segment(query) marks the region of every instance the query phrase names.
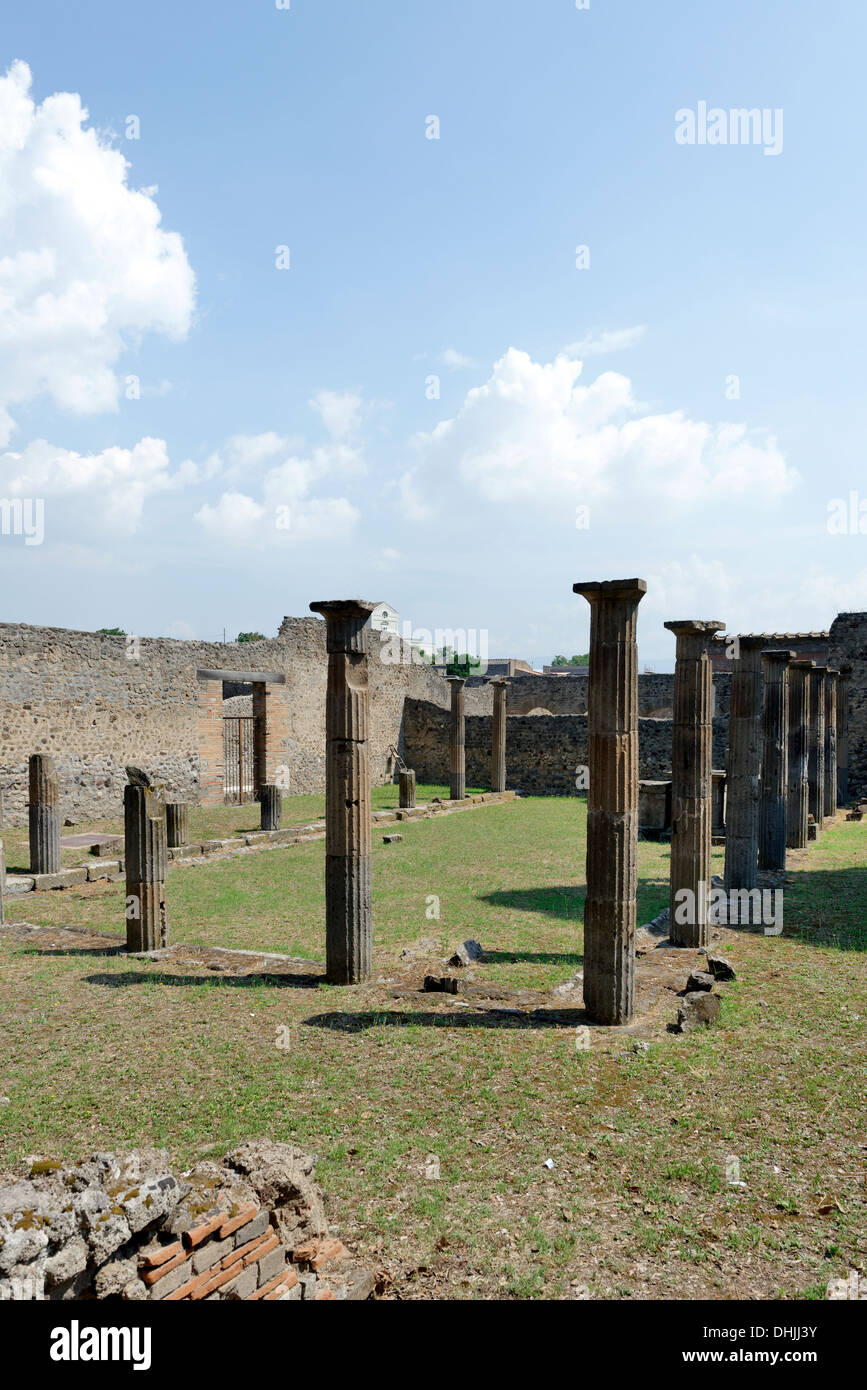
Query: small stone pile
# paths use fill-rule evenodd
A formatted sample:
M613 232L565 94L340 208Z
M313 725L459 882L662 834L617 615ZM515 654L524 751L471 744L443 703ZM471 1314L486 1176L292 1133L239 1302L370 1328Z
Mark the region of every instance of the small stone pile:
M167 1151L144 1148L121 1154L99 1153L72 1167L44 1161L33 1162L29 1176L0 1187L0 1301L105 1299L183 1301L226 1299L260 1301L367 1299L375 1287L371 1273L357 1266L347 1248L327 1231L322 1195L314 1179L314 1159L293 1146L260 1139L245 1142L218 1162L206 1161L179 1177L170 1172Z

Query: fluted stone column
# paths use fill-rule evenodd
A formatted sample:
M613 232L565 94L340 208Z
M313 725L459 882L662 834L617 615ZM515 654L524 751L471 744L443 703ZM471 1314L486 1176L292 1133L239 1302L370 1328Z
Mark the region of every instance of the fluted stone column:
M416 804L416 775L414 770L410 769L399 770L399 808L404 809L413 809Z
M853 667L847 663L840 667L837 688L837 738L836 742L837 760L837 799L840 806L847 805L849 797L849 688Z
M699 947L708 944L708 902L710 887L712 804L712 719L713 697L712 670L707 649L709 639L726 625L716 620L667 621L664 626L675 634L677 640L674 691L674 712L672 762L672 819L669 938L674 946ZM683 900L683 890L688 890L691 896Z
M166 818L167 844L168 848L179 848L189 844L188 819L189 809L187 804L182 802L166 802L165 808Z
M31 874L49 874L59 872L61 867L59 784L54 761L50 755L34 754L29 758L29 845Z
M837 800L837 690L839 671L829 667L826 671L825 694L825 756L824 779L824 817L829 818L836 814Z
M764 677L763 716L763 742L761 784L759 856L759 870L776 871L785 869L787 830L788 758L788 678L789 664L797 654L789 650L771 649L763 651Z
M726 803L727 791L726 784L727 780L725 770L719 769L712 769L712 813L711 828L712 840L717 839L724 840L726 833Z
M817 835L822 828L824 820L825 740L825 687L826 673L825 668L816 668L810 675L810 727L808 769L809 789L809 812L814 821Z
M749 634L737 637L737 656L732 658L727 779L726 841L724 882L727 894L734 889L753 890L757 885L762 725L763 675L761 652L766 643L766 637Z
M312 602L311 610L325 616L328 665L326 704L326 969L329 982L339 984L357 983L370 977L372 959L371 868L371 828L369 750L370 727L368 670L363 628L375 605L358 600Z
M450 799L455 800L464 799L465 792L465 679L453 676L448 678L451 691L450 732L449 752L450 760Z
M586 864L587 891L584 932L584 1004L589 1017L599 1024L627 1024L634 1014L634 993L638 818L638 755L637 608L648 587L642 578L575 584L572 589L590 602L591 614L588 698L588 752L589 774Z
M259 789L260 813L260 826L262 830L272 831L280 829L282 820L282 788L276 784L262 783Z
M151 951L168 945L168 924L165 891L167 856L165 804L154 788L128 783L124 791L126 901L126 938L128 951Z
M492 746L491 787L492 792L504 792L506 788L506 693L508 682L504 677L495 677L489 683L493 688Z
M814 661L794 661L789 668L788 728L787 848L804 849L808 843L809 792L809 726L810 704L810 673L815 667Z

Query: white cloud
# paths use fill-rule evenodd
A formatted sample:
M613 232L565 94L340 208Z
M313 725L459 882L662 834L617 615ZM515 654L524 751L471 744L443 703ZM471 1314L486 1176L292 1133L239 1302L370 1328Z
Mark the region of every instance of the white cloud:
M194 519L208 536L226 544L240 547L284 544L302 541L339 539L349 535L360 517L359 510L343 496L319 497L309 495L314 484L329 476L358 476L366 470L361 452L345 444L335 444L314 449L307 457L290 455L267 470L262 481L262 494L260 502L248 494L237 491L225 491L214 506L206 502L195 514Z
M581 359L603 355L633 347L642 339L646 330L644 324L627 329L604 331L598 334L587 334L584 338L564 348L567 355Z
M335 439L342 439L357 433L360 423L362 400L361 394L353 391L339 392L328 390L322 390L307 402L321 417L327 431Z
M432 495L448 496L450 505L457 505L455 484L490 502L532 504L551 509L608 496L655 497L680 506L740 495L775 497L790 490L796 479L773 439L750 435L744 424L715 425L689 419L682 411L640 416L628 377L605 371L586 387L579 383L583 363L562 354L549 364L535 363L527 353L512 348L496 362L489 380L468 392L458 414L410 441L416 460L404 473L399 485L405 516L420 521L432 513Z
M188 461L172 474L165 441L146 436L130 449L111 447L97 454L81 454L37 439L20 452L0 453L0 493L8 497L45 498L49 512L70 536L81 537L107 526L120 535L131 535L139 529L146 500L153 495L182 487L197 479L196 465Z
M469 368L475 366L476 364L474 359L461 353L454 348L448 347L440 355L440 362L446 367L452 370L457 370Z
M9 409L45 394L59 407L81 415L118 409L119 383L114 367L124 350L148 330L183 339L190 328L196 283L179 234L160 229L161 214L150 190L133 190L127 185L129 163L86 123L88 114L77 94L57 93L36 106L30 95L31 73L25 62L15 62L0 80L0 355L0 445L7 444L16 426Z

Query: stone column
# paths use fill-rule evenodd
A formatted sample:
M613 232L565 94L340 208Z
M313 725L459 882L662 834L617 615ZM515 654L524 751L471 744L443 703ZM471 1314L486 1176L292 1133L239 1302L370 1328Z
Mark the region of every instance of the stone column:
M262 830L274 831L280 829L282 820L282 789L274 783L262 783L259 789L260 811L260 826Z
M776 871L785 869L787 829L788 755L788 678L789 664L797 654L788 650L769 649L762 652L764 668L763 739L761 786L759 855L759 870Z
M326 968L328 981L337 984L357 983L370 977L372 958L371 869L371 826L369 749L370 728L368 666L363 628L375 605L358 600L312 602L311 610L325 616L328 669L326 704Z
M810 721L808 771L809 787L809 814L813 817L817 834L822 829L824 820L825 706L825 689L826 673L825 668L817 668L810 675Z
M738 636L732 664L728 753L725 870L725 890L742 889L751 890L757 886L763 681L761 650L766 644L766 637L749 634Z
M589 773L586 864L587 891L584 932L584 1004L590 1018L600 1024L627 1024L634 1014L634 990L638 823L638 755L637 608L648 587L642 578L575 584L572 589L590 602L591 614L588 696L588 751Z
M726 771L719 769L712 769L712 812L711 829L712 839L724 840L726 833Z
M414 770L410 769L399 770L399 808L404 809L413 809L416 804L416 775Z
M506 690L509 683L504 677L495 677L489 683L493 688L492 746L491 787L492 792L504 792L506 788Z
M453 676L448 678L451 691L450 732L449 754L450 758L450 799L455 800L463 799L465 794L465 679Z
M31 874L49 874L59 872L61 867L59 785L54 760L50 755L34 754L29 758L29 841Z
M4 910L5 880L6 874L5 853L2 839L0 839L0 927L4 924L5 919Z
M810 672L815 669L814 661L794 661L789 669L788 724L787 848L806 848L808 842L809 792L809 776Z
M165 805L157 791L150 787L129 783L124 788L126 903L126 937L128 951L149 951L168 945L168 925L165 892L167 857Z
M188 804L180 802L166 802L165 808L166 816L167 844L168 848L178 848L189 844L188 823Z
M677 640L674 691L674 712L672 762L672 820L669 936L673 946L698 947L708 945L708 905L710 879L712 807L712 719L713 697L712 670L707 648L711 636L726 625L716 620L667 621L664 626L675 634ZM691 895L684 900L683 890Z
M839 669L839 675L837 685L837 737L836 741L837 763L837 797L838 805L846 805L849 800L849 685L853 668L850 664L843 664Z
M824 817L829 818L836 814L837 796L837 689L839 670L829 667L826 671L825 694L825 755L824 778Z

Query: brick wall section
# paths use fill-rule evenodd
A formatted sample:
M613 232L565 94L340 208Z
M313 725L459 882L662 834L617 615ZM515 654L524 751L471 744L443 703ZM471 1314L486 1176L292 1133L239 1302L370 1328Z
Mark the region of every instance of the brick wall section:
M576 768L587 764L587 717L580 715L507 717L506 748L507 788L531 794L576 795ZM447 711L425 702L407 701L406 726L407 758L420 781L441 782L447 780L449 723ZM639 719L639 776L644 779L668 779L671 774L672 724L671 720ZM490 756L493 719L489 716L469 716L466 720L466 773L468 786L484 788L490 786ZM724 769L728 735L728 715L721 715L713 720L713 766Z
M314 1159L290 1145L250 1139L217 1163L206 1160L181 1178L171 1173L164 1150L143 1149L120 1155L101 1153L66 1169L53 1162L33 1163L29 1176L0 1187L0 1301L108 1298L174 1302L230 1299L252 1301L365 1299L373 1292L374 1276L354 1263L350 1251L326 1229L322 1195L314 1180Z
M850 751L849 774L850 797L867 796L867 613L842 613L833 621L829 634L829 664L837 669L841 664L850 663L854 669L849 684L849 747Z

